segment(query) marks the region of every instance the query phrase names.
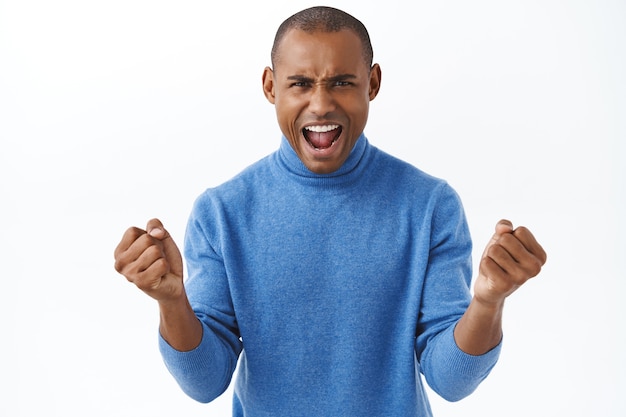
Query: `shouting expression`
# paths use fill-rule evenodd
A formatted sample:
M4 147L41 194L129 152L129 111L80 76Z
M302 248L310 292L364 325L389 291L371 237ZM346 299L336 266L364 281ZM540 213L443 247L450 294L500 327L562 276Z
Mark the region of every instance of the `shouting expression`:
M346 160L366 125L370 101L376 97L380 88L381 72L377 64L369 68L363 57L361 41L353 31L347 29L336 32L315 31L310 33L297 29L292 29L286 33L279 45L274 69L266 68L263 75L264 94L275 107L280 128L299 158L310 171L320 174L327 174L338 170Z

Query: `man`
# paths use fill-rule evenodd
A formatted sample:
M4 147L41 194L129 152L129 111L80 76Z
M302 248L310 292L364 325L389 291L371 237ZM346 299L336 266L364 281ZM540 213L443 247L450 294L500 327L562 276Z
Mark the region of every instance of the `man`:
M539 272L547 256L528 229L500 220L484 254L471 296L471 242L461 203L449 185L373 147L363 134L370 102L380 89L381 68L372 62L372 49L366 29L358 20L339 10L319 6L298 12L279 27L272 51L272 66L263 72L263 92L275 107L283 138L278 151L256 163L222 186L205 191L196 201L186 230L185 251L189 277L183 286L183 263L176 245L158 220L149 221L146 229L129 228L115 251L116 269L158 302L160 309L160 348L167 366L184 391L198 401L209 402L226 390L239 360L240 365L233 398L233 416L431 416L420 373L441 396L454 402L470 394L496 364L501 344L501 317L505 298Z

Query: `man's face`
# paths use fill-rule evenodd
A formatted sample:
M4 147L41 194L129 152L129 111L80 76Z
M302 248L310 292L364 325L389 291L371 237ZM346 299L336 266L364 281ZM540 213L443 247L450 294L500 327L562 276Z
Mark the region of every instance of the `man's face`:
M338 170L346 160L366 124L370 100L375 98L379 90L381 73L378 64L369 69L363 58L361 41L353 31L326 32L318 31L311 33L295 29L287 32L280 43L274 70L266 67L263 77L264 92L268 100L275 105L278 122L282 132L306 167L315 173L324 174Z

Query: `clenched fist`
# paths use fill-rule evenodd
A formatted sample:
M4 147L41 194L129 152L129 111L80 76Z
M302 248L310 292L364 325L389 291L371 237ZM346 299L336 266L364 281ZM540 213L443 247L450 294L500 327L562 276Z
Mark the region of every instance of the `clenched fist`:
M184 294L183 277L183 264L180 251L169 234L158 219L153 219L148 222L145 230L134 227L129 228L124 234L114 253L116 270L143 291L158 301L166 302L178 299Z
M539 273L547 258L546 253L530 231L524 227L514 228L509 220L501 220L496 226L495 233L488 244L483 254L480 264L478 277L475 283L474 292L475 298L487 304L499 303L528 280Z

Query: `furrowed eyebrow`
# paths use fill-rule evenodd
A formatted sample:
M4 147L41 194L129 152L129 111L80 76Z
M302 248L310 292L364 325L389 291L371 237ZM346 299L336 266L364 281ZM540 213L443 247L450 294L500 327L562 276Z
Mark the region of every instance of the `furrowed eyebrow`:
M352 74L340 74L328 78L323 81L325 82L329 82L344 81L358 78ZM315 81L314 79L303 75L292 75L287 77L287 80L294 81L304 82L309 83L314 83Z
M344 81L358 78L355 76L357 75L349 74L338 74L340 75L333 76L329 78L328 79L329 82Z
M294 81L304 82L309 83L313 83L314 81L312 78L301 75L293 75L287 77L287 80Z

